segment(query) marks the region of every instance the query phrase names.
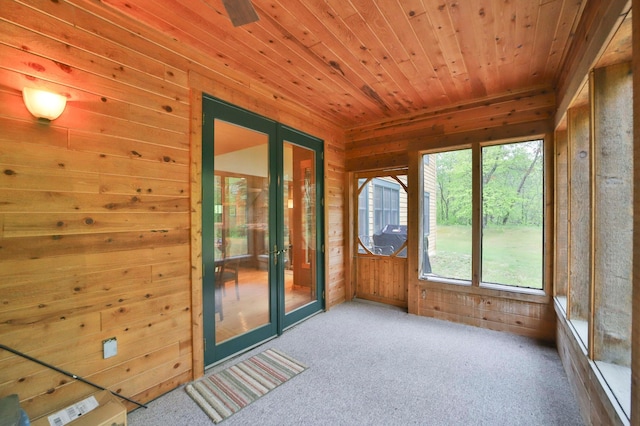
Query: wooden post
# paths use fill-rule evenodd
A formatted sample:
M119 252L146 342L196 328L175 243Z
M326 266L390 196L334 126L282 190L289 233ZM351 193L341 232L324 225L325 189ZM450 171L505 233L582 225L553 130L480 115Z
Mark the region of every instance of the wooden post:
M634 150L633 154L634 162L634 185L633 192L634 196L633 209L634 220L633 237L633 278L632 293L633 297L632 334L632 358L631 425L640 425L640 305L640 183L640 135L640 121L635 119L633 123L634 133ZM632 44L635 48L632 61L633 71L633 109L635 117L640 113L640 55L638 50L640 46L640 24L637 19L633 19L633 27ZM633 0L632 7L640 11L640 0Z
M202 92L193 89L190 93L191 111L190 143L191 161L190 173L191 187L191 307L192 329L192 378L196 379L204 375L204 319L202 286L203 280L202 235L202 180Z
M482 249L482 233L477 231L482 228L482 176L483 174L481 160L481 148L479 143L474 143L472 151L472 207L473 205L472 215L472 286L479 287L482 277L482 261L481 257Z
M354 235L357 224L354 219L355 217L355 208L357 199L354 195L358 188L354 189L354 181L355 177L353 172L346 172L344 175L344 192L343 196L344 214L344 226L343 233L344 237L345 269L345 301L351 301L355 294L354 278L356 261L354 249L355 241Z
M556 259L554 255L556 251L555 230L556 223L554 219L554 206L552 200L555 200L555 170L554 163L552 159L555 152L555 132L548 132L544 134L543 143L544 161L543 159L544 175L543 183L544 201L544 224L543 247L546 247L543 253L543 262L544 266L543 275L543 283L545 292L551 296L555 295L555 263Z
M556 131L555 138L555 199L554 203L555 209L555 251L554 274L554 296L567 296L568 268L568 168L567 160L568 151L568 134L567 130Z
M408 292L407 296L408 302L408 312L412 314L419 314L419 298L421 297L419 289L419 276L420 260L412 253L422 253L419 250L422 233L418 231L420 227L421 218L419 212L422 210L417 207L420 202L420 196L423 192L423 176L420 172L420 165L422 161L422 154L412 150L409 155L408 186L408 205L413 207L408 209L408 230L407 260ZM414 235L420 237L414 239Z
M568 313L568 319L586 321L589 317L589 285L591 265L590 246L590 146L589 106L568 109L568 132L569 212L569 250Z

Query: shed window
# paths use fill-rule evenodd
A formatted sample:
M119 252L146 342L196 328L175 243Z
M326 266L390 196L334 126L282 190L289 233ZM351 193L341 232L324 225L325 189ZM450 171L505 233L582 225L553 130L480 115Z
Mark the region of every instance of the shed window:
M358 206L358 253L365 254L406 257L407 221L407 209L406 174L399 174L382 172L374 176L358 179L358 192L357 196Z
M390 182L380 179L373 179L374 199L374 230L378 232L382 230L386 225L392 224L399 225L400 191L400 185L394 182Z

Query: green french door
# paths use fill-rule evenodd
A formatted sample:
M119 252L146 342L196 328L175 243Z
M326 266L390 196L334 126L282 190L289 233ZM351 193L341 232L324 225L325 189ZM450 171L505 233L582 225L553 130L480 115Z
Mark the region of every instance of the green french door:
M203 99L202 183L203 187L203 300L205 351L205 364L210 365L280 334L287 328L324 308L324 298L322 188L323 178L322 141L258 115L205 95Z

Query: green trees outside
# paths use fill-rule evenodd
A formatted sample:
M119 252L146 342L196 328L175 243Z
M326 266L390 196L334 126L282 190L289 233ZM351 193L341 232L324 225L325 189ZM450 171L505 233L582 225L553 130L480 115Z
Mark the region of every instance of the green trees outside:
M482 240L481 257L481 282L492 283L531 288L542 288L543 254L542 250L544 213L543 156L543 141L536 141L486 146L481 148L481 177L480 194L482 205L481 236ZM470 280L471 274L473 191L472 179L473 173L472 149L436 153L437 226L436 251L431 260L434 274L449 278Z
M538 226L542 226L543 213L542 184L543 175L542 146L541 140L522 143L490 146L482 149L483 188L482 192L483 200L483 228L489 225Z
M472 152L469 148L464 150L452 151L436 154L437 203L437 222L438 226L445 225L461 225L470 226L472 222L471 212L472 214L472 160L471 162Z
M482 173L483 227L508 225L515 226L542 226L543 215L542 188L543 173L542 148L542 141L529 142L489 146L482 149ZM471 149L466 149L437 154L436 161L438 200L437 221L438 225L471 225L472 179Z

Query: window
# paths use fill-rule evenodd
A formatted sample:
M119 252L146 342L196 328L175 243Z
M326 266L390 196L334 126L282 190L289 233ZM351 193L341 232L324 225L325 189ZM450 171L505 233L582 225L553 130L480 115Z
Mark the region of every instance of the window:
M483 282L501 284L520 287L542 288L543 259L543 201L542 140L528 142L488 146L482 148L482 257L481 274Z
M391 224L399 225L399 214L400 202L399 198L400 186L398 183L386 181L382 179L377 178L373 180L374 198L374 230L377 232L382 231L385 226Z
M249 247L247 230L247 226L250 222L249 211L247 208L248 178L224 174L218 174L214 176L215 189L214 212L215 234L215 238L218 248L222 245L226 246L228 250L227 256L232 257L243 256L249 254ZM220 252L215 254L220 257Z
M543 183L543 140L516 143L485 145L476 145L470 148L431 153L431 162L423 158L422 165L423 186L422 225L423 242L420 248L422 252L421 277L433 280L452 280L468 284L488 286L497 285L521 288L543 289L543 261L544 190ZM428 193L435 190L436 198L433 206ZM478 266L474 266L473 260L475 251L479 256ZM435 230L431 225L431 213L435 213ZM476 180L473 175L474 170L480 170ZM480 277L479 282L472 282L474 276ZM474 241L481 242L475 248Z
M472 236L471 232L472 218L472 157L471 149L464 149L455 151L441 152L432 156L435 160L428 163L423 160L423 185L424 191L436 193L435 207L425 202L422 207L423 227L422 231L423 237L423 274L432 274L437 277L459 280L470 281L472 276ZM435 210L436 223L435 230L427 229L425 225L433 215L431 210ZM427 260L431 265L426 265Z

